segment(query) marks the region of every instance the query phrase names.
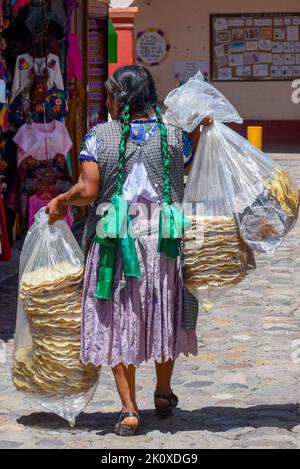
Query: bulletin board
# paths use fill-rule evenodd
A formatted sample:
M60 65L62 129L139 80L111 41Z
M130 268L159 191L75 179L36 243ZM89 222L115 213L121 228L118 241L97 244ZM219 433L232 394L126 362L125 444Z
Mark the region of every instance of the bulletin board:
M257 81L270 80L274 81L293 80L300 77L300 13L245 13L241 14L210 14L210 29L211 37L210 44L211 58L210 69L211 81Z

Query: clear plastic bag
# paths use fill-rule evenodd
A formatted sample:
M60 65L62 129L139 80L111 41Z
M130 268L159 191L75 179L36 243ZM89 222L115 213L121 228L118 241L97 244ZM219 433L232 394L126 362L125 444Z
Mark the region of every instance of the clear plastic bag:
M198 73L193 79L169 95L164 103L168 106L166 117L169 123L181 127L190 132L195 129L206 116L214 117L214 123L210 126L204 126L185 190L184 209L191 219L192 227L185 235L183 247L184 257L185 282L190 291L197 297L204 310L210 310L217 298L238 282L242 281L249 272L255 269L255 261L253 251L269 254L273 254L287 234L293 227L298 216L299 206L299 191L295 186L288 173L273 161L270 157L259 150L238 134L222 123L239 120L238 114L226 99L209 84L204 82Z
M92 398L99 378L100 370L92 365L84 365L79 362L80 346L81 302L82 295L84 263L83 255L79 246L65 221L59 221L50 227L44 208L36 215L35 220L26 237L20 260L19 295L12 376L15 387L33 401L50 411L59 415L69 421L72 427L75 423L75 419Z
M171 91L166 98L164 103L167 109L165 115L167 122L184 130L189 133L193 131L201 122L204 118L209 116L220 122L231 122L242 123L243 121L239 114L233 105L226 99L222 93L208 83L204 81L202 74L199 72L182 86Z

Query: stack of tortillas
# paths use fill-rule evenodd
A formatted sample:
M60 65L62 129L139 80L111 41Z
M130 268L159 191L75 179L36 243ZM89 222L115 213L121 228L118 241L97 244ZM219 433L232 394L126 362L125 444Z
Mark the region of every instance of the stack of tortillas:
M238 283L243 280L249 270L255 268L255 261L252 252L238 235L235 218L223 216L215 217L191 216L190 219L192 223L192 227L185 233L183 250L184 254L184 261L185 283L186 287L194 293L198 290L207 290L208 287L223 287Z
M15 362L13 368L13 379L16 387L21 390L36 393L44 393L66 395L81 393L86 391L94 385L98 379L99 369L91 365L84 365L79 362L80 346L81 306L83 275L83 266L61 263L51 269L47 267L24 273L21 279L20 288L20 299L23 303L32 338L32 345L18 350L15 355Z

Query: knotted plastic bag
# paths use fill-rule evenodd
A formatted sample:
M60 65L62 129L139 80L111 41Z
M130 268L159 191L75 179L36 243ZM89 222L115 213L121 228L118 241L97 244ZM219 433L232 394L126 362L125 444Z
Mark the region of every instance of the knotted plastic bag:
M253 251L269 254L274 253L288 232L292 229L298 216L299 204L299 191L295 186L288 173L270 158L228 127L223 122L243 122L238 113L222 94L211 85L203 81L203 76L199 73L186 84L170 93L165 102L167 107L166 118L169 123L180 127L189 132L193 131L205 117L212 116L215 122L210 126L204 126L187 183L184 196L185 210L192 223L192 228L186 232L183 245L184 259L185 282L190 291L198 298L204 310L210 310L216 299L245 278L248 273L256 268Z
M98 381L100 369L91 364L83 365L80 361L80 343L81 309L84 264L83 255L73 235L65 221L58 221L53 226L48 225L48 217L42 208L36 216L35 220L26 237L20 260L19 295L12 376L16 389L22 392L34 402L68 420L73 427L75 419L92 398Z
M171 91L166 98L164 103L167 108L165 115L166 120L171 124L184 130L189 133L193 131L201 122L204 118L209 116L220 122L231 122L242 123L243 121L234 106L226 99L222 93L208 83L204 81L202 74L199 72L182 86Z

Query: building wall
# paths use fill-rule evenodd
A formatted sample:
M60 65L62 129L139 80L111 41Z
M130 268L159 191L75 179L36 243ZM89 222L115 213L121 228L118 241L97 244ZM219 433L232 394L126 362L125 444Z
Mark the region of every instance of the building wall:
M219 0L152 0L150 7L145 0L136 0L132 6L139 6L139 13L136 18L135 32L137 32L149 27L156 27L162 29L166 34L171 45L171 50L168 56L161 65L150 68L156 80L161 99L175 86L175 61L180 60L209 60L210 48L209 13L286 12L300 12L300 0L263 0L255 0L242 2L238 0L233 0L226 2ZM235 105L244 119L283 120L300 120L300 104L293 104L291 97L292 92L291 81L275 82L251 82L213 83Z

